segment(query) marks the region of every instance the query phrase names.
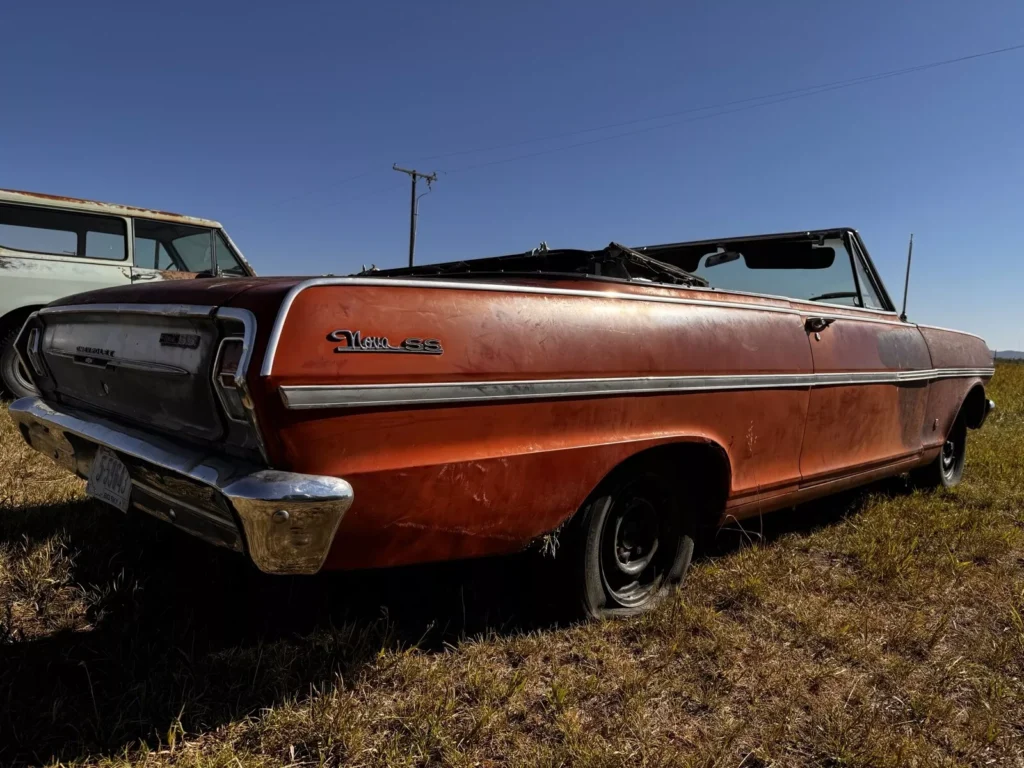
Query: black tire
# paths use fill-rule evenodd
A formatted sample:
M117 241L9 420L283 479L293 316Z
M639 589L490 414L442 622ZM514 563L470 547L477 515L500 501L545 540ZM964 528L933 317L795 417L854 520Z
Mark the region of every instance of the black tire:
M694 549L696 520L682 508L680 495L668 471L624 467L606 479L584 504L569 525L566 545L561 554L572 588L572 608L574 613L593 619L633 616L647 611L682 581L690 564Z
M915 486L925 489L952 488L959 484L963 475L966 454L967 426L962 413L957 418L937 458L929 464L912 472L911 479Z
M20 325L8 330L0 341L0 394L5 394L15 399L38 394L14 347L14 343L20 331Z

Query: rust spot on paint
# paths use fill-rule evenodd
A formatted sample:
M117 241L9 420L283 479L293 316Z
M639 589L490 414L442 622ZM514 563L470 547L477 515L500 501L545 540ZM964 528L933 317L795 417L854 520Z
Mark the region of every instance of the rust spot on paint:
M192 223L204 226L210 226L215 223L206 220L182 214L127 205L110 203L80 198L19 190L7 189L0 189L0 194L9 193L23 197L38 200L42 202L60 202L86 206L102 211L107 211L111 213L138 214L179 220L184 223Z

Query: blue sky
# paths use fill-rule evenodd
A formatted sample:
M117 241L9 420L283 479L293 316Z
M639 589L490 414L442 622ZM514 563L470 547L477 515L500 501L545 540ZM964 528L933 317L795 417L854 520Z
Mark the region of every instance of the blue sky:
M915 232L915 266L910 299L911 319L979 332L995 347L1024 349L1024 130L1024 50L704 119L706 111L499 149L493 147L906 67L1024 43L1024 2L764 2L664 3L203 2L174 3L5 3L0 6L0 185L167 209L220 219L260 273L348 273L363 263L398 266L407 258L409 179L389 169L393 161L442 174L421 207L417 262L521 251L536 245L599 247L611 240L634 244L833 226L859 228L894 297L901 296L907 237ZM647 127L643 133L596 141Z

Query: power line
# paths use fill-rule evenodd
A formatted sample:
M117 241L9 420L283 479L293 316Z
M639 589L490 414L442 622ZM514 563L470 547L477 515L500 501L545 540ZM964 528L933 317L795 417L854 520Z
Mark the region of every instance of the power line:
M984 57L1024 49L1024 43L1013 46L859 77L762 96L757 96L721 104L717 107L706 106L613 124L574 131L558 135L563 137L660 119L670 116L724 107L734 104L744 104L734 109L721 109L717 112L642 128L544 150L452 169L448 172L453 174L558 152L693 122L700 121L838 90ZM480 151L488 151L556 138L557 135L524 141ZM475 150L449 154L469 154Z
M655 115L589 127L476 149L459 150L423 157L415 162L490 152L632 125L713 110L719 111L682 120L650 126L563 146L470 165L452 169L453 174L559 152L697 121L704 120L801 98L928 70L1024 49L1024 43L997 49L856 77L713 104L687 108ZM375 168L345 178L328 186L329 190L366 177L375 172ZM279 202L284 204L316 194L326 194L325 189L304 192ZM354 200L365 195L357 195Z

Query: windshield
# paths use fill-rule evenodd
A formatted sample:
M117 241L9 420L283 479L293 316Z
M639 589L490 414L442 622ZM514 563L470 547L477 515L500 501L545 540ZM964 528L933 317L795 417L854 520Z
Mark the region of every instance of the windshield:
M219 230L159 221L136 219L134 223L135 231L134 238L135 266L140 268L187 272L212 272L215 254L217 271L222 274L240 276L249 274Z
M850 252L846 238L838 231L833 236L821 235L767 238L753 238L746 241L728 240L716 245L713 241L653 247L648 250L654 257L675 265L707 281L713 289L782 297L830 304L877 309L885 309L885 305L874 286L874 282L857 255Z

